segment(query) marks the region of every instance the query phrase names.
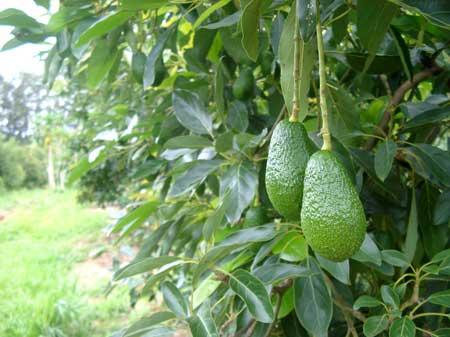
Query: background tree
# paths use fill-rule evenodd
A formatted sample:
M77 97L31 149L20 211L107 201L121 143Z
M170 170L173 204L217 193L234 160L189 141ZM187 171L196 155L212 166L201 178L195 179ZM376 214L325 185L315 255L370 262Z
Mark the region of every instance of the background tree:
M117 335L173 335L174 321L183 322L196 336L374 336L379 335L402 336L446 336L449 326L449 218L450 158L448 150L449 80L448 38L450 26L448 1L370 0L223 1L79 1L65 0L44 28L24 13L8 10L0 14L0 23L16 26L14 43L56 37L56 43L47 54L47 77L49 85L61 73L79 88L78 102L84 102L82 111L75 105L87 153L72 170L70 182L102 166L110 174L112 164L119 168L119 179L101 180L120 185L130 200L129 213L110 229L122 240L129 236L142 247L133 261L115 273L115 282L131 278L133 300L149 298L160 289L168 310L142 319ZM335 263L316 254L307 246L300 224L288 222L275 212L266 196L264 178L267 148L274 125L293 111L305 125L312 141L321 147L319 104L328 106L331 147L347 169L363 203L368 224L366 237L360 251L345 262ZM319 86L316 30L323 35L326 66Z

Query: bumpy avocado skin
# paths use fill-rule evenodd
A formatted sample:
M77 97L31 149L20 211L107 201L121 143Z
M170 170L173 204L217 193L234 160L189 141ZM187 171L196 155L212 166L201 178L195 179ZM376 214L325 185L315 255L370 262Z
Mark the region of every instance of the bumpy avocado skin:
M270 144L266 172L266 187L267 193L275 209L286 218L291 221L299 221L302 201L304 172L310 155L314 152L314 148L302 123L283 120L275 127Z
M331 152L322 150L312 155L308 163L305 173L303 199L301 214L303 232L308 243L316 253L330 260L338 262L349 258L358 251L364 239L366 230L366 221L363 207L358 195L343 165Z

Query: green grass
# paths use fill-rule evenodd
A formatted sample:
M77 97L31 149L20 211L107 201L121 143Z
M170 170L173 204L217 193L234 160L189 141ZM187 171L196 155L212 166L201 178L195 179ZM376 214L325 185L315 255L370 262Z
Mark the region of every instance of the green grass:
M0 221L0 337L67 337L108 336L113 330L124 324L124 319L129 313L127 292L124 288L116 290L106 299L103 293L105 284L99 284L97 288L88 290L79 288L72 270L75 263L86 258L91 250L100 242L103 234L101 230L107 223L107 215L105 211L78 205L75 201L75 193L71 191L63 192L53 192L41 190L14 192L0 195L0 214L6 214L5 220Z

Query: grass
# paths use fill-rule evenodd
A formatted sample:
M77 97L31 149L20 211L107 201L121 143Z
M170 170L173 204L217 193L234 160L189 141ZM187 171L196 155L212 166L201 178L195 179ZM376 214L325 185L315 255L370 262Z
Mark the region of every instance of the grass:
M73 268L76 263L87 258L89 253L98 243L103 234L101 230L107 223L106 211L80 206L75 201L74 191L60 192L53 192L41 190L14 192L0 195L0 214L7 214L0 224L0 337L98 337L109 336L113 330L124 324L124 319L129 313L127 290L122 288L114 291L107 299L104 295L104 282L93 289L81 289L73 272Z

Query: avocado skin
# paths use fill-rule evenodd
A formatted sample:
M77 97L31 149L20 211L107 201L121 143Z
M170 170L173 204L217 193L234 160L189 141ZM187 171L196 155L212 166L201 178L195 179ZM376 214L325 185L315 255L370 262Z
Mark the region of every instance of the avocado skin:
M305 173L303 197L303 204L301 210L302 228L306 239L308 243L316 253L330 260L338 262L351 257L358 251L364 239L366 230L366 221L363 207L358 195L343 165L331 151L321 150L312 155L308 163Z
M266 187L267 193L272 204L277 211L286 218L291 221L299 221L302 201L304 172L310 155L314 152L313 146L302 123L283 120L275 127L270 144L266 172Z

